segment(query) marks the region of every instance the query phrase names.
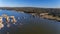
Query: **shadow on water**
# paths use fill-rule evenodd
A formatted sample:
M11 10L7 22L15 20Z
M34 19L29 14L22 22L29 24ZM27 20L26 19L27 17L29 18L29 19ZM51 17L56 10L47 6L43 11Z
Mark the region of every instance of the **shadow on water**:
M7 14L9 16L13 15L13 17L14 15L17 21L15 24L12 24L12 22L10 22L10 27L7 27L7 25L5 21L4 23L4 27L0 30L0 34L60 34L60 22L55 21L51 20L43 19L38 17L34 17L30 14L24 13L20 13L12 11L2 10L1 12L0 10L0 15L5 14ZM18 19L18 17L19 17L19 18ZM4 22L4 19L3 20Z

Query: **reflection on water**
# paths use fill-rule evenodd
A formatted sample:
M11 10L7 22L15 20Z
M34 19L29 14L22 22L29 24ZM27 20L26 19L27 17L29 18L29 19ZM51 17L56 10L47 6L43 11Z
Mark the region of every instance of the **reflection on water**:
M0 25L0 31L1 29L1 28L5 27L4 26L1 22Z
M3 17L3 20L4 22L3 23L4 24L4 27L2 29L0 29L0 34L60 34L60 22L54 21L53 20L43 19L38 17L33 17L31 14L27 14L27 13L19 13L14 11L2 10L0 11L0 17L2 14L7 14L8 16L15 16L15 18L16 18L17 22L14 25L13 22L11 22L11 20L10 21L8 25ZM11 19L11 18L10 19Z

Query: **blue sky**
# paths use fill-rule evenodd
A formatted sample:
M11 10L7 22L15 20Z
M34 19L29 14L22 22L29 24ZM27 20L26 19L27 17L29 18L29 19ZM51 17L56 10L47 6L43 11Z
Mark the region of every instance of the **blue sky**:
M0 7L37 7L50 8L60 8L60 0L0 0Z

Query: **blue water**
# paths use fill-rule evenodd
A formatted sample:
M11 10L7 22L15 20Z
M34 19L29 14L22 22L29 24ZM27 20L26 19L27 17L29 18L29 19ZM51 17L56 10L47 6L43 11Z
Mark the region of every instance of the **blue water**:
M30 14L26 13L22 13L14 11L6 10L0 10L0 16L4 14L7 14L9 16L15 16L15 17L17 21L14 25L11 21L9 24L10 24L10 27L7 27L7 23L5 22L3 22L4 26L0 31L0 34L7 34L7 32L10 34L60 34L60 22L55 21L46 19L43 19L38 17L34 17ZM5 21L5 19L2 20ZM18 18L19 16L19 20Z

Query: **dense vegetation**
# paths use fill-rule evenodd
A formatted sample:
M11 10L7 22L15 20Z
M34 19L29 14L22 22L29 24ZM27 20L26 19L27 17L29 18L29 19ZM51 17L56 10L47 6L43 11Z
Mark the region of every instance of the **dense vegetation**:
M55 16L60 16L60 9L58 8L42 8L30 7L0 7L0 9L7 10L11 10L22 11L26 13L38 13L36 14L44 13L48 13Z

